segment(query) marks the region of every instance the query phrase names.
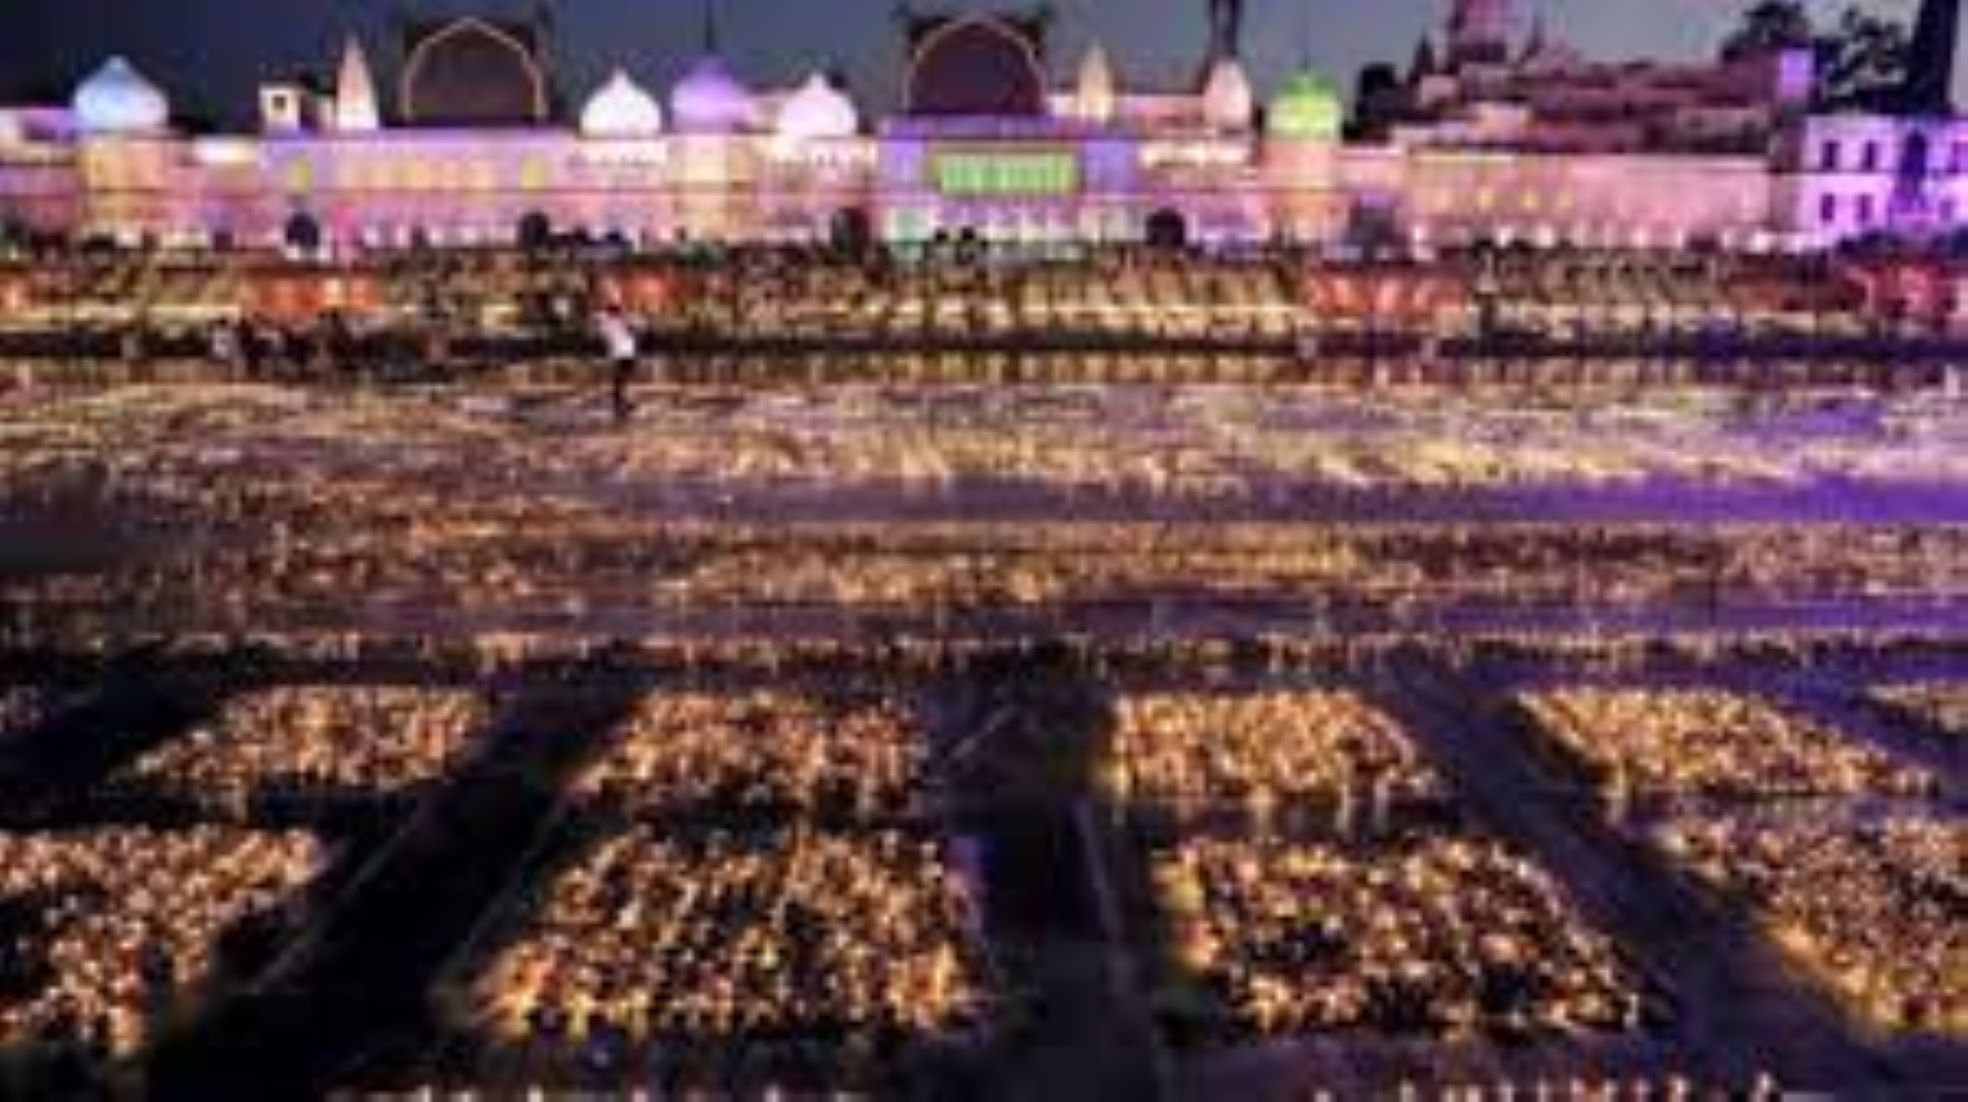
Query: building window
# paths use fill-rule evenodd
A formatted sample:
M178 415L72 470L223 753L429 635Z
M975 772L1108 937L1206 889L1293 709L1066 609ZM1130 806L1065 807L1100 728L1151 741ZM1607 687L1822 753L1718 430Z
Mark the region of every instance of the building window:
M311 193L315 185L315 172L313 162L306 160L294 160L287 165L286 178L287 189L291 194L304 195Z
M1864 147L1861 167L1862 171L1870 173L1878 171L1879 165L1879 145L1875 142L1868 141Z
M1838 202L1836 194L1825 194L1820 197L1819 212L1819 219L1822 224L1828 226L1836 223L1838 214Z
M1841 145L1836 139L1826 141L1821 145L1820 167L1821 171L1830 172L1835 172L1839 171L1841 156Z
M550 184L550 171L544 159L537 156L532 156L525 159L522 163L520 175L520 183L522 190L530 192L545 191Z
M1874 204L1872 195L1860 195L1857 201L1857 220L1861 226L1871 226L1874 219Z

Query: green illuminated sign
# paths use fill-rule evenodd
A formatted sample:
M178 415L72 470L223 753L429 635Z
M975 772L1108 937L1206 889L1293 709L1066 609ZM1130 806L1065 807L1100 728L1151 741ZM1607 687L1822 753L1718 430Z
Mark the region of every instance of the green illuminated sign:
M1073 154L1064 152L949 152L936 155L933 164L933 175L939 192L948 197L1060 197L1073 195L1079 190L1080 164Z

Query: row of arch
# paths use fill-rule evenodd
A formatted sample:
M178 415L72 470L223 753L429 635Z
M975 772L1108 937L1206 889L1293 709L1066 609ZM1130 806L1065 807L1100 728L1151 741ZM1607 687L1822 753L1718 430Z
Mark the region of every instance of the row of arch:
M535 46L521 31L473 15L452 20L418 38L406 51L398 92L405 118L413 123L488 125L546 121L551 109L550 83ZM1027 33L999 16L975 15L949 18L923 31L911 50L905 103L910 114L933 116L1035 116L1046 111L1048 84L1039 44Z

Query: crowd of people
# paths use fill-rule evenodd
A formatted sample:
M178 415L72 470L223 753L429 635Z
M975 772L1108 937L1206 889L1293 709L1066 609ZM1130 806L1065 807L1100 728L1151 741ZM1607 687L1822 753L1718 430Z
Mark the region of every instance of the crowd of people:
M578 793L608 806L633 811L761 812L831 817L860 822L907 812L923 788L924 753L904 700L881 696L859 699L829 699L800 693L770 689L728 693L658 692L646 696L577 786Z
M1523 695L1520 700L1541 733L1585 766L1604 789L1615 794L1748 800L1789 797L1916 796L1932 792L1935 778L1916 767L1899 764L1886 754L1756 697L1722 690L1573 687Z
M1487 264L1476 278L1496 303L1497 322L1506 327L1562 335L1699 334L1718 330L1764 334L1855 336L1869 331L1858 289L1824 273L1787 272L1772 262L1751 263L1718 254L1657 257L1621 250L1568 250L1560 253L1510 252Z
M325 864L322 844L308 834L251 832L202 825L188 829L100 828L53 834L0 834L0 1046L32 1043L85 1044L105 1054L125 1055L145 1042L152 1023L210 977L220 937L249 917L277 912L294 901Z
M1773 938L1807 973L1836 993L1859 1016L1883 1028L1968 1036L1968 831L1968 823L1945 819L1901 817L1857 823L1818 818L1777 821L1727 817L1677 821L1663 831L1663 846L1705 880L1745 899L1762 918Z
M978 264L947 255L902 263L770 250L726 250L714 266L686 258L647 258L623 264L504 252L410 254L333 271L140 257L84 257L5 274L25 289L15 325L119 325L162 336L216 319L285 320L302 301L343 300L364 327L393 330L444 325L537 335L559 333L598 304L620 296L623 285L661 289L634 295L642 322L654 328L734 339L824 338L899 341L924 338L1059 332L1154 337L1289 338L1299 314L1290 266L1281 259L1215 260L1138 252L1014 264Z
M1244 694L1163 693L1122 696L1117 703L1108 781L1115 798L1187 805L1237 803L1265 810L1312 800L1337 800L1343 804L1433 797L1441 794L1441 782L1399 726L1351 692L1271 692Z
M1935 681L1882 686L1873 691L1873 699L1931 729L1957 738L1968 739L1968 683Z
M1503 249L1395 263L1323 263L1291 248L1215 256L1136 247L1014 248L954 240L922 250L843 252L805 248L719 248L714 256L693 252L626 256L621 250L425 249L378 255L332 268L282 266L260 256L70 251L0 271L17 296L17 324L142 324L161 332L213 318L294 315L299 301L343 301L366 325L395 328L444 324L538 334L555 332L595 304L619 296L624 285L655 288L633 297L650 325L730 338L900 339L1060 332L1158 337L1279 338L1300 326L1477 336L1487 324L1549 335L1658 336L1728 330L1815 336L1862 334L1873 327L1859 289L1821 268L1773 257L1618 249ZM1308 295L1308 278L1349 288Z
M1273 839L1194 839L1158 857L1153 868L1157 893L1170 924L1171 946L1180 972L1199 981L1236 1028L1263 1037L1318 1033L1363 1032L1403 1036L1464 1037L1483 1031L1562 1034L1637 1028L1645 1000L1635 975L1605 937L1584 925L1553 880L1531 863L1489 842L1442 836L1406 840L1391 848L1362 851Z
M975 921L964 887L935 844L888 831L835 836L799 828L758 837L716 833L697 840L662 838L641 828L608 837L553 883L528 930L499 954L475 985L474 995L488 1031L501 1041L555 1048L710 1043L742 1037L761 1043L777 1038L837 1039L895 1031L918 1034L962 1032L982 1021L984 992Z
M1285 265L1265 262L1199 262L1188 258L1142 254L1015 265L975 265L937 262L906 264L819 264L759 252L676 280L683 297L676 312L690 329L753 338L794 336L897 341L931 336L960 337L1071 333L1174 338L1289 338L1299 317L1292 282Z
M395 794L441 779L490 716L485 699L471 692L392 686L303 685L255 691L226 701L215 720L197 727L134 762L125 777L212 802L238 801L272 792Z

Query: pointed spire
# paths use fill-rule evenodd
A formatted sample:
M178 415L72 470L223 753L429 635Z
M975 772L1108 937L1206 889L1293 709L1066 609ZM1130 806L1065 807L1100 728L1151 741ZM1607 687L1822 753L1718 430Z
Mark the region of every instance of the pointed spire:
M1103 44L1096 40L1089 47L1080 63L1075 98L1075 114L1085 121L1103 123L1111 121L1115 112L1117 96L1117 81L1111 62Z
M1540 59L1550 45L1545 13L1540 9L1534 17L1531 29L1525 44L1522 56L1525 61L1534 61Z
M1211 43L1210 48L1210 59L1212 63L1239 58L1241 51L1241 39L1243 19L1243 0L1210 0Z
M1313 59L1314 26L1311 6L1308 2L1300 8L1299 39L1299 71L1312 69Z
M720 30L716 0L704 0L702 7L702 40L704 56L717 56L720 52Z
M1957 53L1961 7L1960 0L1923 0L1915 21L1909 53L1906 81L1900 97L1902 112L1917 115L1947 115L1952 113L1952 85Z
M340 133L369 133L381 128L380 111L373 75L358 37L351 33L346 40L337 75L334 100L333 130Z
M1244 9L1242 0L1209 0L1208 9L1209 35L1208 49L1197 79L1199 88L1206 88L1213 74L1226 63L1238 60L1241 53L1241 38Z
M1255 118L1256 102L1254 89L1242 64L1233 57L1218 62L1213 67L1203 93L1203 109L1206 121L1211 128L1222 132L1241 133L1250 129Z
M1439 67L1438 56L1431 36L1424 34L1417 42L1411 62L1409 77L1411 81L1418 81L1437 74Z
M1449 22L1448 49L1452 65L1468 62L1491 63L1507 61L1515 18L1513 0L1456 0Z

